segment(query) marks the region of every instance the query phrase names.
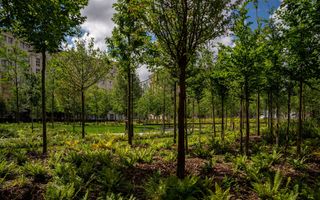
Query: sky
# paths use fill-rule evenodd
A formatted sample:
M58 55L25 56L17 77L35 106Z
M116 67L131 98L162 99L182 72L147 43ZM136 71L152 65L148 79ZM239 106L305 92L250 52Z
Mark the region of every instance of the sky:
M92 36L95 40L95 45L101 49L106 49L105 38L107 37L111 37L112 31L114 24L112 20L113 13L115 12L111 5L117 1L115 0L90 0L88 5L83 11L82 9L82 14L87 17L86 21L82 26L83 30L89 33L91 38ZM275 9L279 7L281 0L259 0L258 16L265 19L269 18L269 11L272 7ZM138 69L138 73L141 81L146 80L150 74L144 65ZM250 21L255 21L256 16L254 6L251 4L248 5L249 11ZM232 45L232 41L231 37L222 37L217 40L226 45ZM256 27L256 24L253 24L253 27Z

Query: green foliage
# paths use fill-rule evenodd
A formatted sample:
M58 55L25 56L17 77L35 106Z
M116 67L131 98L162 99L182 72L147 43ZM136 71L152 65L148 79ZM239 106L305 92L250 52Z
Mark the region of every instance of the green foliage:
M293 158L289 160L289 162L294 168L299 170L303 170L307 167L306 163L307 159L306 157L302 157L300 158Z
M233 161L235 170L237 171L240 170L245 170L248 163L248 159L247 156L243 155L235 157L235 159Z
M293 190L289 189L290 178L288 178L285 186L281 188L282 184L282 179L283 179L280 173L280 171L277 171L275 175L272 179L270 178L264 182L254 183L253 182L253 187L261 199L279 199L277 200L284 199L288 199L293 200L297 199L299 193L298 190L298 185L295 186Z
M215 166L217 162L218 161L214 158L210 158L208 162L206 162L202 169L202 170L204 173L208 173L212 172L212 171Z
M47 179L49 175L48 170L44 165L43 167L43 163L37 162L27 162L23 167L24 174L27 176L33 177L36 182L43 182Z
M16 132L10 129L4 128L5 127L0 127L0 138L10 138L15 137L17 136Z
M164 179L160 178L156 176L150 179L145 186L146 193L148 198L157 200L164 199L168 200L179 199L201 199L205 197L205 195L209 194L210 189L209 189L212 184L212 180L208 179L202 180L197 177L189 176L182 180L181 180L176 177L171 177Z
M66 200L73 199L75 195L75 188L73 183L69 183L65 185L59 185L53 182L52 183L48 183L46 191L45 198L47 200L58 200L56 199L62 200Z
M13 175L14 175L14 173L16 166L11 162L7 162L6 160L2 160L1 162L0 160L0 178L4 180L8 177L9 177Z
M103 193L116 192L126 192L126 193L130 192L131 188L132 187L128 181L123 178L121 172L116 170L116 169L104 167L98 174L97 181L102 189Z
M213 200L228 200L233 196L231 195L230 194L230 188L229 188L225 190L223 190L216 182L215 185L215 192L210 191L210 196L204 199Z
M277 150L273 150L271 154L267 152L263 152L259 153L253 157L252 158L253 164L259 168L261 172L265 171L268 171L273 164L277 164L282 156L282 154L281 153L276 151Z
M131 196L128 198L123 197L121 194L117 194L111 193L112 194L107 194L105 198L101 198L98 200L104 200L102 199L107 200L136 200L136 198L135 198L132 196Z

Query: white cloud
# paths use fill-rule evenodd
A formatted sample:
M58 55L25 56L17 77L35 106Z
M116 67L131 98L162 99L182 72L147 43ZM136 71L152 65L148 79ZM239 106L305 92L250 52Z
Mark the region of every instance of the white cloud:
M82 28L86 31L90 33L90 36L94 38L97 46L98 47L103 50L106 48L105 41L106 36L111 36L114 25L114 22L112 21L112 17L115 11L112 7L113 3L115 3L115 0L90 0L88 5L82 12L83 15L87 17L87 18L86 22L82 25Z

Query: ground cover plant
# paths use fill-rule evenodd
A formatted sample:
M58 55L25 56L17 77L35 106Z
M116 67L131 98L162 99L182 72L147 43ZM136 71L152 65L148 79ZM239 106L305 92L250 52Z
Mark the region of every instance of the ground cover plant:
M171 133L164 134L160 132L146 133L135 138L135 143L132 148L127 144L125 135L107 132L101 134L89 129L86 138L82 139L81 132L69 132L61 125L62 130L49 130L48 134L52 139L48 147L48 155L44 156L41 154L40 133L40 129L33 132L24 128L24 132L20 129L22 125L4 124L0 129L12 132L11 137L1 137L1 154L0 171L1 181L0 196L5 199L102 199L238 199L316 199L318 195L319 175L320 171L319 158L319 146L308 146L310 140L314 140L314 138L307 139L303 147L305 154L300 160L294 154L294 146L289 146L286 151L281 147L275 148L262 137L256 144L260 149L248 156L241 155L237 141L237 131L227 131L223 144L219 136L213 138L212 131L200 134L197 128L188 138L188 152L186 160L186 170L187 176L184 180L180 180L175 177L176 155L176 146L173 142ZM254 135L249 139L256 139Z

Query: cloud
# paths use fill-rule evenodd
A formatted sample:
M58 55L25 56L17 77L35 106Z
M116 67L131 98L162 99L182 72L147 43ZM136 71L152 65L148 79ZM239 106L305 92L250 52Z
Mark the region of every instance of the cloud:
M140 66L137 70L137 72L139 76L140 81L144 81L148 79L151 74L152 73L148 70L146 65L144 65Z
M88 6L82 10L82 15L86 16L87 18L86 22L82 25L82 27L85 31L90 33L90 36L94 38L97 46L98 47L103 50L106 49L105 40L105 38L111 36L113 28L114 28L114 22L112 21L112 17L115 11L112 7L113 3L117 2L115 1L117 0L90 0Z

